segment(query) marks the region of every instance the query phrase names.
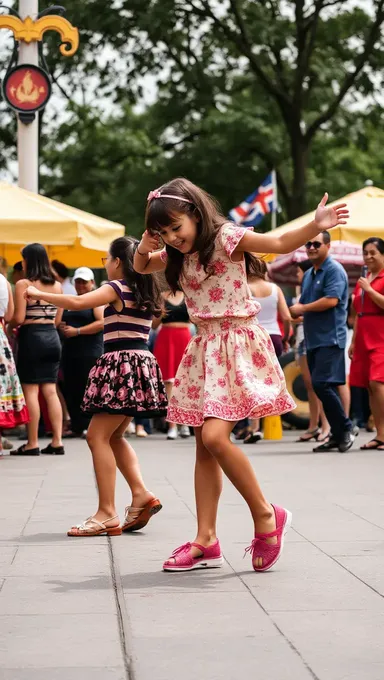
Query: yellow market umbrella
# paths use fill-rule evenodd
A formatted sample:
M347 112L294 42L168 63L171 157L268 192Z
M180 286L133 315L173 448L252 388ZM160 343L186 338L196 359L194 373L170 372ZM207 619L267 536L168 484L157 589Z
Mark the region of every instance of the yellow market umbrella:
M0 183L0 255L6 258L8 264L13 264L20 259L20 249L30 242L39 242L47 247L50 259L57 259L62 261L69 267L89 266L94 268L102 266L101 259L107 251L110 243L114 239L125 234L124 226L93 215L61 203L5 183Z
M331 230L332 241L341 241L353 244L357 244L361 245L364 240L371 236L376 236L384 238L384 191L376 187L369 186L347 195L329 204L332 206L343 202L347 203L350 213L350 218L347 225L343 225ZM274 231L274 235L281 235L293 228L303 226L313 219L314 211L285 224L279 227ZM268 255L262 259L269 261L273 261L277 255Z

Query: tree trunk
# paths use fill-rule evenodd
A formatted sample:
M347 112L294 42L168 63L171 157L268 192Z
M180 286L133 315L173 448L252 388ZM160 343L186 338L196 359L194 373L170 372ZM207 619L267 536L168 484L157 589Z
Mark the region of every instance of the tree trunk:
M303 138L301 130L291 130L291 149L293 168L292 191L287 205L288 219L292 220L306 213L306 185L307 173L308 151L308 147Z

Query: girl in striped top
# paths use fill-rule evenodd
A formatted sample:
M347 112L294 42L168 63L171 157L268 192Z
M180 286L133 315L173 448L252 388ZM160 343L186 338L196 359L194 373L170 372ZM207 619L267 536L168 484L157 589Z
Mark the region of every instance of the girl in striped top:
M97 361L90 373L82 407L85 412L93 415L87 434L87 441L92 453L99 494L99 506L97 512L81 524L71 528L68 536L120 535L122 531L130 532L143 528L152 516L162 508L160 502L144 485L137 457L132 447L124 438L124 433L133 416L146 417L163 417L167 412L167 398L159 367L147 344L153 316L161 316L160 293L154 277L147 277L136 273L133 268L133 259L138 243L134 238L122 237L112 242L105 264L109 282L97 290L80 296L45 294L45 302L70 310L88 309L104 305L104 353ZM116 466L120 469L132 491L132 503L126 509L125 520L121 528L115 505ZM43 293L30 286L25 293L29 299L41 299Z

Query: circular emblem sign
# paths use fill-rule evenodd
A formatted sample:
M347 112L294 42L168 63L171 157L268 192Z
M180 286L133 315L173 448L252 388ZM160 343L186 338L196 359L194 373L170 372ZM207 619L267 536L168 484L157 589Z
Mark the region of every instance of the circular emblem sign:
M49 99L51 94L51 84L48 74L43 70L35 65L23 64L12 69L6 76L3 82L3 94L6 101L10 107L20 112L34 112L39 110L45 106Z

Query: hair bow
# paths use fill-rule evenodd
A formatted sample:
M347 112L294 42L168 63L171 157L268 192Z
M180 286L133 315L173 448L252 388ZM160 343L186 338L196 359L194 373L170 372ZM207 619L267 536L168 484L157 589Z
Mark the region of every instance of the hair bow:
M147 199L147 202L149 202L156 198L159 198L161 195L160 191L157 189L154 190L149 192Z

